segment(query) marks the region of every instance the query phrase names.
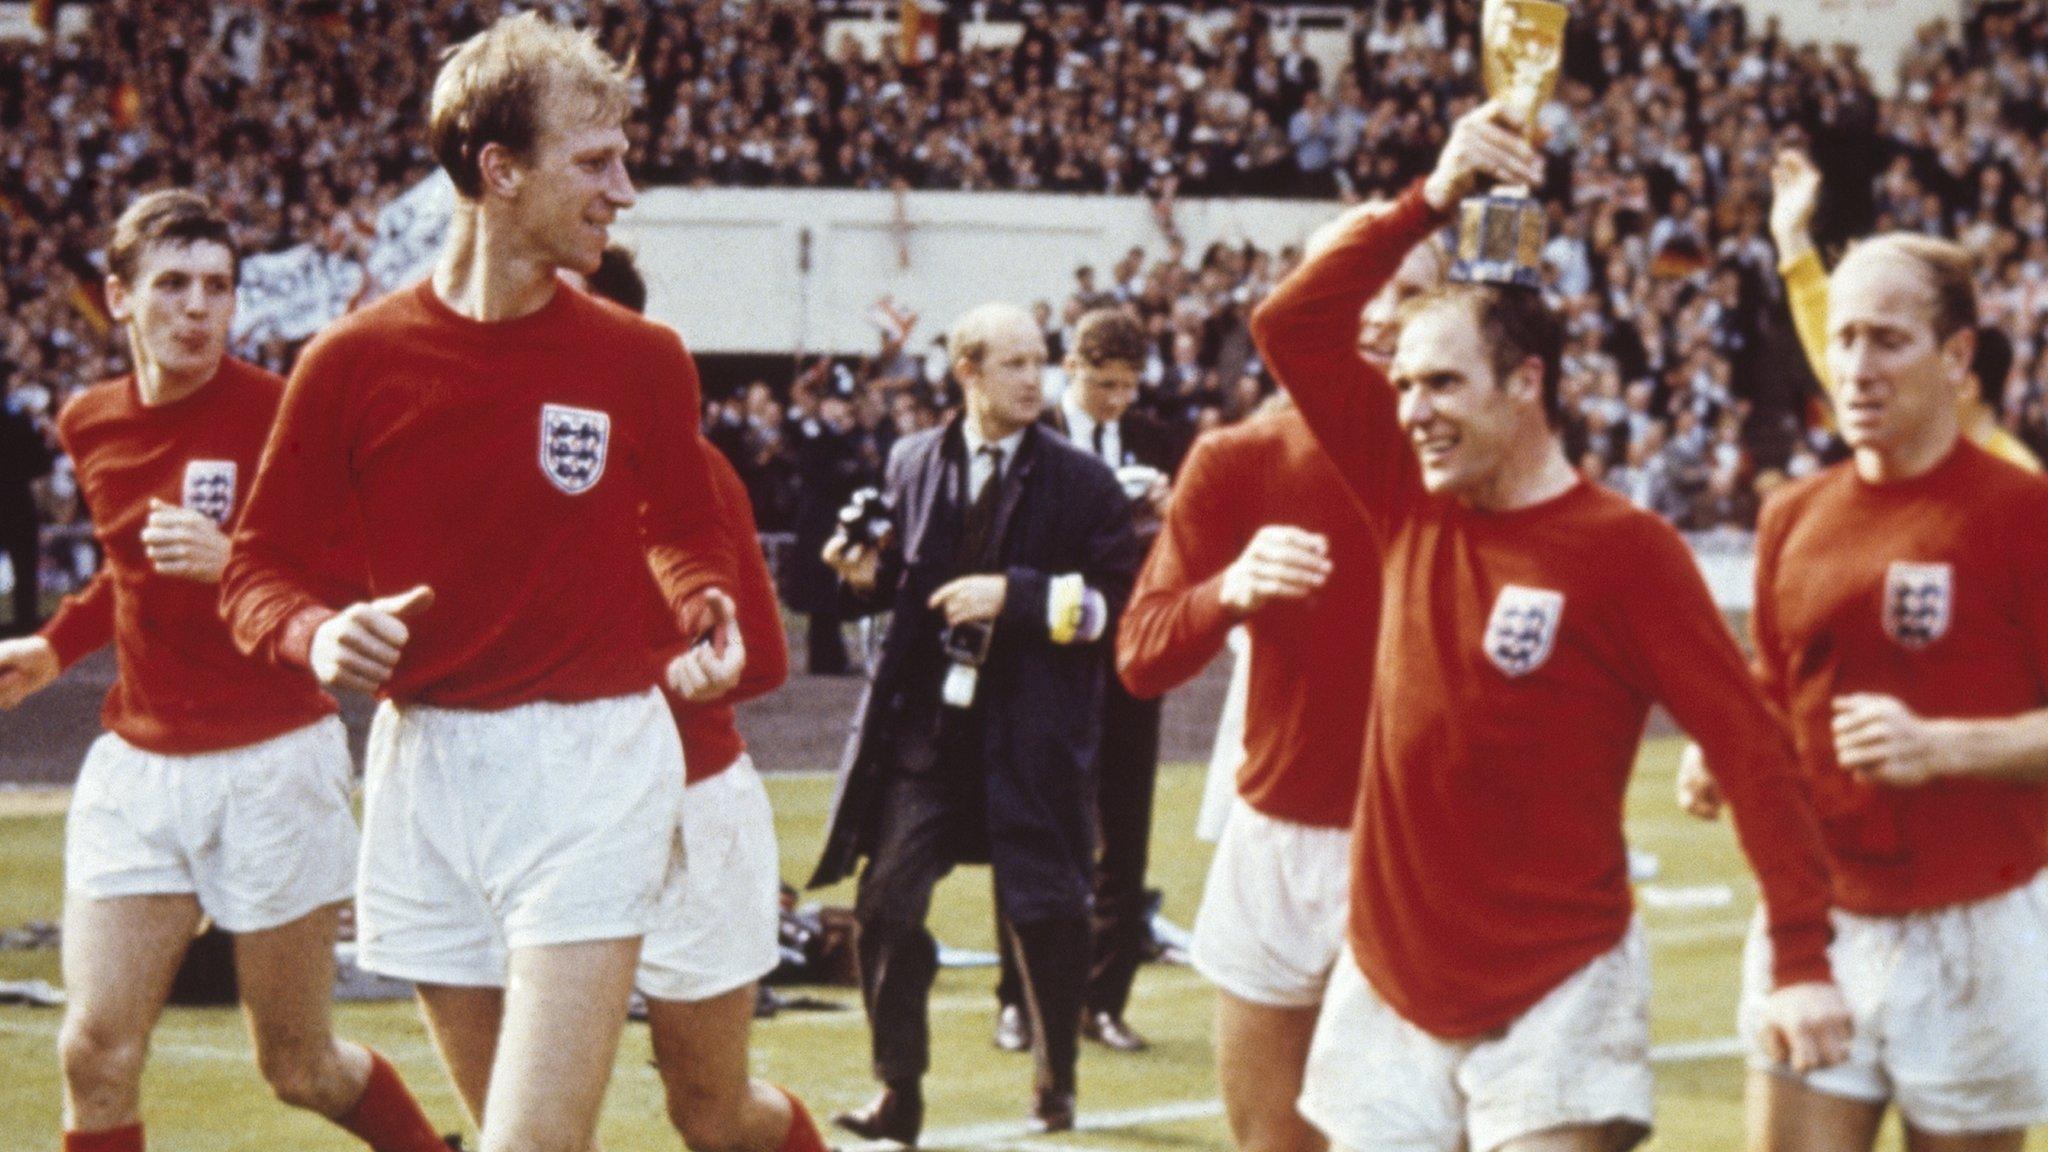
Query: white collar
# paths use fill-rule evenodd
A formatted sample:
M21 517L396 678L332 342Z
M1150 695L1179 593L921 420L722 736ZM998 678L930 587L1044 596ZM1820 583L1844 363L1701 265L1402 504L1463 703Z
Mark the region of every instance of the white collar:
M981 436L973 420L963 415L961 423L967 450L968 458L971 462L982 447L989 443ZM1013 460L1027 429L1022 429L994 443L1003 455L1003 459L1006 464Z

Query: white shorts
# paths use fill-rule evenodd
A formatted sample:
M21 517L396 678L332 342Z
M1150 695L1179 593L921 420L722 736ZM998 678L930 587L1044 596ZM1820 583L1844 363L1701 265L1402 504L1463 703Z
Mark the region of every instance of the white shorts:
M321 907L348 899L353 890L359 837L351 810L352 766L342 722L331 716L270 739L232 749L196 754L160 754L138 749L111 732L97 738L87 754L75 789L66 829L66 890L75 897L105 899L154 894L192 894L218 927L233 933L257 932L290 923Z
M1266 815L1239 798L1231 809L1209 871L1193 932L1192 965L1216 987L1242 1000L1277 1008L1307 1008L1320 1004L1333 967L1344 946L1348 921L1350 830L1315 827Z
M1836 910L1829 956L1835 978L1853 1012L1854 1033L1847 1062L1806 1074L1802 1083L1820 1093L1874 1103L1894 1100L1909 1124L1930 1134L1986 1133L2048 1123L2048 870L2023 886L1981 901L1894 917L1871 917ZM1773 1065L1758 1044L1764 1000L1771 988L1771 948L1759 912L1745 949L1739 1030L1752 1049L1751 1067L1791 1077L1791 1069Z
M681 895L683 760L673 718L658 691L577 703L536 702L494 712L383 703L373 722L368 750L358 920L359 964L366 970L413 982L479 987L504 986L510 950L569 943L639 937L666 920Z
M1489 1152L1511 1140L1558 1127L1618 1123L1639 1140L1650 1129L1653 1099L1648 1017L1649 979L1646 943L1638 921L1619 944L1564 981L1496 1037L1475 1041L1445 1041L1409 1023L1384 1002L1364 978L1348 946L1337 964L1311 1046L1298 1111L1339 1147L1357 1152Z
M687 786L682 828L689 861L683 880L681 901L672 920L648 934L643 943L637 983L643 994L658 999L691 1003L708 1000L754 982L774 969L780 959L779 938L780 874L773 815L767 793L750 757L743 754L734 764L714 777Z

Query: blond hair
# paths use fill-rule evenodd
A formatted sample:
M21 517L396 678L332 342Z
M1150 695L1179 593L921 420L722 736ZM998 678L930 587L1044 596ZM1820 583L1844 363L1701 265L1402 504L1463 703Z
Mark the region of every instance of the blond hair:
M533 12L503 18L448 52L433 86L428 126L429 147L462 196L473 201L482 198L481 151L494 143L522 158L530 158L542 127L542 108L551 97L567 96L583 102L579 111L596 121L622 123L631 107L630 64L622 64L606 54L591 32L553 24Z
M1038 331L1036 322L1028 312L1014 305L1003 303L989 303L974 308L957 320L946 337L946 348L949 359L954 362L964 361L978 368L996 334L1007 327L1020 326L1032 331Z
M1930 296L1930 322L1937 341L1944 341L1959 331L1978 327L1978 300L1975 282L1975 261L1968 249L1956 242L1916 233L1889 232L1854 243L1836 270L1837 276L1855 261L1893 259L1912 265Z

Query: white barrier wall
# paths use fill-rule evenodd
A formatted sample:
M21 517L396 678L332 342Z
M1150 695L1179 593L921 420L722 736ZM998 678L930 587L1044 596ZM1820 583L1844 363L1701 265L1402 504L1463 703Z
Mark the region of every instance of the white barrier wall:
M1879 92L1896 93L1898 63L1920 28L1932 20L1947 19L1952 31L1960 26L1964 7L1962 0L1740 0L1749 13L1751 34L1761 34L1768 18L1778 18L1784 38L1792 44L1851 44L1858 48L1860 60Z
M680 330L692 348L712 353L872 352L878 343L871 308L885 294L922 317L913 341L926 342L968 309L990 300L1061 303L1073 291L1077 266L1094 266L1099 287L1106 286L1110 267L1133 245L1157 258L1167 245L1144 198L1010 193L914 193L670 188L647 191L616 231L636 248L650 290L649 313ZM1193 262L1211 241L1252 242L1270 251L1300 241L1341 209L1335 202L1207 200L1181 202L1176 216Z

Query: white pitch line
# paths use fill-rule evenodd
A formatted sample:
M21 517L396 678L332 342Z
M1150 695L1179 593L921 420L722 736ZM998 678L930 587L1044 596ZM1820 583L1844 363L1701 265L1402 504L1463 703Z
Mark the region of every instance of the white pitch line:
M1710 1060L1743 1055L1747 1050L1747 1045L1737 1036L1712 1039L1669 1043L1652 1047L1651 1059L1655 1063L1681 1063L1702 1060Z

